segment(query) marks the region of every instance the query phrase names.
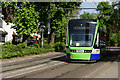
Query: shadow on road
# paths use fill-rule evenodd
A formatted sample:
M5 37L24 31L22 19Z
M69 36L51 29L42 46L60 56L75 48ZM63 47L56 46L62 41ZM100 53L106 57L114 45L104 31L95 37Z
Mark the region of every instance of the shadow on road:
M59 57L50 59L54 61L58 61L67 62L65 61L66 57L66 56L63 56Z
M104 57L100 59L100 62L120 62L120 47L109 47L107 51L104 53L104 52L101 54L106 54Z
M106 52L101 53L105 56L100 59L99 62L120 62L120 47L109 47ZM105 54L105 55L104 54Z
M98 61L100 62L120 62L120 47L110 47L108 51L104 52L107 54ZM66 56L63 56L59 57L51 59L51 60L55 61L59 61L66 62ZM93 60L93 62L85 61L71 61L74 63L86 64L95 63ZM104 54L104 53L103 52L103 54Z
M100 59L101 62L120 62L120 51L107 51L107 55Z
M85 64L96 63L93 61L94 62L87 61L83 61L77 60L73 61L73 59L70 63L74 64L78 63L79 64ZM51 59L51 60L56 61L67 62L66 60L66 56L61 56L63 57L59 57Z

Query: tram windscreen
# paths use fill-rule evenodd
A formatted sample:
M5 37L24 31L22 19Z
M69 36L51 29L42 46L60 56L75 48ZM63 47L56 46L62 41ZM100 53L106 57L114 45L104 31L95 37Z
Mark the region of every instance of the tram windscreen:
M69 34L70 46L73 47L91 47L93 43L94 39L94 37L96 26L96 22L94 23L87 23L73 22L71 22L73 21L69 22L68 27L69 25Z

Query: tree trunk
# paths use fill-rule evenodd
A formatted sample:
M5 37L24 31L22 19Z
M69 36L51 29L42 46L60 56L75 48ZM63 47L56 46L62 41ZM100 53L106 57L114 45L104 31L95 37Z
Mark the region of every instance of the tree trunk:
M60 42L62 42L63 37L62 36L62 32L61 30L60 37Z
M50 42L50 34L48 34L48 45Z
M55 36L55 31L53 29L51 36L51 43L54 44Z

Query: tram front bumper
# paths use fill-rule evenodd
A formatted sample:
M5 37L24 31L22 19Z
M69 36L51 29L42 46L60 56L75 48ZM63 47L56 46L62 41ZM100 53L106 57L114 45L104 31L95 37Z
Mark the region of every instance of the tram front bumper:
M99 60L100 58L100 53L84 53L72 52L67 52L67 58L75 60Z

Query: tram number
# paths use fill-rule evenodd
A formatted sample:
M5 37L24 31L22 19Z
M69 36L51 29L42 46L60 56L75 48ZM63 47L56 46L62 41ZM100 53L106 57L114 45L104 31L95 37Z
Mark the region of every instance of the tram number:
M83 50L76 50L76 52L80 52L81 53L85 51Z

